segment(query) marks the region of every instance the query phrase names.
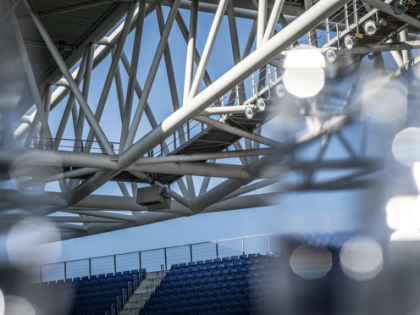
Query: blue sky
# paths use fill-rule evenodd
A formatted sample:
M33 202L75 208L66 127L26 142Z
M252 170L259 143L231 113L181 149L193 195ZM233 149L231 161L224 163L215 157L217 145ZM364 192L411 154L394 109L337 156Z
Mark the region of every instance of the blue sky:
M275 206L193 216L144 226L66 241L62 242L62 254L57 260L62 261L177 245L242 236L276 232L287 233L318 231L332 232L360 227L360 213L364 211L363 201L365 192L353 191L346 191L326 193L300 193L286 198ZM213 81L222 75L234 65L231 47L227 17L224 17L207 69ZM143 87L160 38L155 11L145 19L137 78ZM173 112L171 99L163 56L148 101L159 124ZM178 26L175 22L169 40L180 103L182 103L185 65L186 45ZM113 83L105 108L101 123L109 141L119 142L121 125L115 86ZM93 72L91 87L88 102L92 110L96 109L111 61L110 55ZM200 12L198 18L197 48L199 52L203 50L214 15ZM251 20L237 18L238 36L242 54L252 24ZM67 97L50 115L50 125L53 136L56 132L67 101ZM330 159L346 157L345 150L334 136L325 157ZM274 120L263 127L263 135L281 140L278 120ZM351 126L344 134L354 146L358 145L361 134L360 125ZM107 195L122 195L116 183L110 182L97 190L94 194ZM315 158L321 143L317 141L299 153L299 157L306 159ZM140 138L150 130L150 126L144 114L135 140ZM131 61L134 32L128 37L124 50ZM397 67L389 54L384 54L386 66L390 70ZM73 139L74 135L70 117L68 127L62 137ZM121 62L120 66L125 92L128 78ZM189 11L180 10L187 26L189 25ZM315 175L323 179L340 175L324 173ZM196 191L199 191L202 178L196 177L195 182ZM365 59L362 67L372 67L373 61ZM48 184L47 190L58 191L58 185ZM223 180L212 179L210 188ZM86 122L83 137L87 137L89 130ZM134 95L133 108L138 104L138 97ZM223 160L222 163L239 163L235 160ZM169 11L167 7L162 7L166 18ZM173 190L178 191L177 185L173 185ZM50 245L45 245L43 249L48 250ZM45 263L53 262L47 257ZM63 141L63 145L73 144ZM269 191L268 187L260 192ZM126 186L131 191L130 185ZM205 87L203 82L201 89Z

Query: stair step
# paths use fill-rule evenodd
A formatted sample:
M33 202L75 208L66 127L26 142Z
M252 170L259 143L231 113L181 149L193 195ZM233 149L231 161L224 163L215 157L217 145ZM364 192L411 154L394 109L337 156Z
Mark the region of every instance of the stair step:
M140 311L144 306L154 292L156 288L161 282L162 277L166 277L166 271L159 271L157 272L146 273L146 278L141 281L140 285L136 289L130 298L125 304L123 308L118 315L138 315Z

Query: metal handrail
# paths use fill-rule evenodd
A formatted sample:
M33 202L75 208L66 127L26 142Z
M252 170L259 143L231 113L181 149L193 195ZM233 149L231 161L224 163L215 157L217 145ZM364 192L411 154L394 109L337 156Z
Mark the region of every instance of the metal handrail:
M270 233L266 234L263 234L241 237L218 240L219 241L210 241L174 246L152 249L148 250L124 253L107 256L101 256L62 262L52 263L35 266L34 267L39 269L39 279L35 282L40 283L45 279L45 273L41 269L50 266L58 265L61 269L61 263L65 269L63 274L68 276L70 269L71 272L84 269L87 273L87 267L76 266L78 267L69 269L69 265L71 266L71 263L91 261L95 259L109 257L116 257L120 255L137 254L132 257L142 257L136 263L144 269L145 262L153 263L153 261L159 261L159 273L163 275L162 269L163 261L163 255L161 255L162 258L155 258L148 260L144 254L149 252L158 251L169 250L168 253L172 252L176 249L185 248L189 247L188 254L193 253L193 256L187 258L187 254L177 257L186 257L185 261L193 261L192 259L197 260L196 257L198 255L202 257L207 256L221 257L222 250L220 248L220 243L231 241L256 238L261 237L267 237L267 241L271 249L270 236L277 233ZM217 252L212 254L210 249L204 250L196 247L205 244L213 244ZM117 269L118 261L113 258L113 263L109 265L109 270L121 270L120 266ZM64 279L54 269L54 280ZM143 278L142 270L140 268L138 278L138 285ZM168 263L168 268L170 268L171 261L173 257L171 256ZM209 256L205 254L209 252ZM73 278L71 275L69 278Z

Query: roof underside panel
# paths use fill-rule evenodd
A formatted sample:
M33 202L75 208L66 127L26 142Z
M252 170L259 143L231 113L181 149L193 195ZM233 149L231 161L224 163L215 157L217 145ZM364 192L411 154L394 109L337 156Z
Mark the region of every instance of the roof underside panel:
M104 36L117 22L123 18L129 3L118 1L55 0L33 0L31 2L34 8L66 63L70 69L79 61L83 54L85 48L89 42L95 42ZM21 115L34 103L28 93L27 81L15 39L15 31L8 18L1 26L0 35L0 67L1 71L0 80L0 91L14 96L6 98L0 97L2 102L6 101L11 107L22 106ZM61 75L53 58L41 36L28 14L30 14L22 2L15 9L16 15L29 57L33 71L41 93L46 83L52 84L59 79ZM0 1L0 12L7 12L5 1ZM97 5L88 7L84 5L93 3Z

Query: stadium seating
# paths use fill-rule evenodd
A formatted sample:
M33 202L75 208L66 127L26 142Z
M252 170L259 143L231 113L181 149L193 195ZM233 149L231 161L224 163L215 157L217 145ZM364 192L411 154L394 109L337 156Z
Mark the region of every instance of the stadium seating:
M70 279L46 282L39 284L34 284L32 289L37 290L56 301L65 314L74 315L103 315L108 311L111 315L111 305L116 304L119 298L122 304L123 293L126 289L128 293L129 286L134 290L136 289L132 286L135 280L137 284L145 277L146 269L136 270L113 273L95 275Z
M143 315L184 314L189 315L238 314L265 314L259 306L267 301L264 288L270 290L278 279L278 268L274 268L279 264L280 253L267 253L253 254L220 258L217 259L177 264L173 265L149 299L139 314Z

